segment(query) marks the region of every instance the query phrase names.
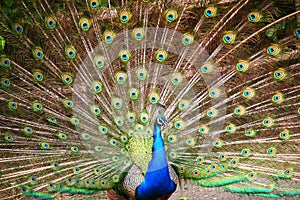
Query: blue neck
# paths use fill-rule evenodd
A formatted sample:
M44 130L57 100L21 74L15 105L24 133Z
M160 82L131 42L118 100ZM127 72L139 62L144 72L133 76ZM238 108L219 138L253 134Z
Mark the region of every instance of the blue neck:
M152 158L148 165L147 172L146 170L145 178L141 185L137 187L136 192L136 199L139 200L144 199L142 200L155 199L171 193L175 191L176 187L175 183L171 179L169 173L168 164L165 151L164 144L161 134L161 127L156 122L154 125L153 139L154 139L152 147Z

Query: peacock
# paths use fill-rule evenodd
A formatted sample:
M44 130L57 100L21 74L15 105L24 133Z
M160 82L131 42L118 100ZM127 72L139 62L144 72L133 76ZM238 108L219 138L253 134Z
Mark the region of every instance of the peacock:
M267 198L300 199L300 0L292 0L137 0L1 0L0 6L0 199L38 199L49 200L70 199L153 200L176 199L184 200L213 199L263 199Z

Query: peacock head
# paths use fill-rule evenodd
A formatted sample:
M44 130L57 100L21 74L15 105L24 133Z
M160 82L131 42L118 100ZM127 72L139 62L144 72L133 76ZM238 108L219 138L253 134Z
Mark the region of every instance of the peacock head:
M156 124L159 126L167 126L168 124L168 123L164 115L159 114L156 119Z
M157 103L156 106L157 110L158 114L157 112L157 117L155 123L155 125L158 125L160 127L169 125L168 124L168 123L165 116L161 114L166 109L165 105L161 104L162 103Z

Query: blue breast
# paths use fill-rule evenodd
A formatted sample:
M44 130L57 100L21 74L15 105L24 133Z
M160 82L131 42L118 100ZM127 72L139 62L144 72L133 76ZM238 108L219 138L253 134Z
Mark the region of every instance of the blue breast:
M152 200L174 192L176 188L176 184L170 178L168 166L164 144L163 140L161 136L161 129L159 125L156 122L154 126L153 140L154 138L152 149L153 153L152 156L152 160L149 162L144 181L137 187L136 192L136 200Z

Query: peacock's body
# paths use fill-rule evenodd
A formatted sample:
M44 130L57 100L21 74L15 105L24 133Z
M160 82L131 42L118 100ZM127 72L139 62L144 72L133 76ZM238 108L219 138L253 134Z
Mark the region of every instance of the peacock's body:
M56 1L46 0L26 1L2 0L0 4L1 8L0 29L0 101L1 105L0 120L0 199L85 199L89 197L96 199L134 199L138 200L169 199L221 199L300 198L300 27L300 0L271 0L167 1L145 0L130 1L106 0L76 0Z

